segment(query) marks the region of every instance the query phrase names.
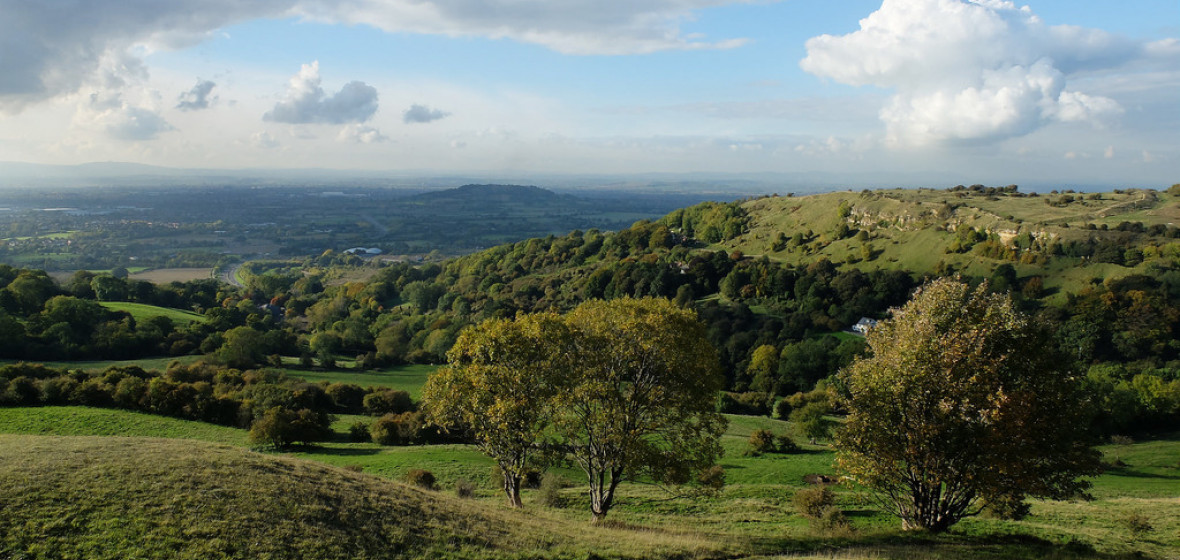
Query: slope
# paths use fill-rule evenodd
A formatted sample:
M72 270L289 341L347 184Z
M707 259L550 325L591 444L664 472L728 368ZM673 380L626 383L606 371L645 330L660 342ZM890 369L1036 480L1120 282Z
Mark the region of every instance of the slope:
M509 511L320 464L211 443L145 438L67 437L0 435L0 557L43 558L199 558L344 559L373 558L502 558L527 553L535 557L567 557L589 549L606 556L657 557L662 550L678 549L672 538L648 538L626 544L633 550L619 553L620 535L573 524Z

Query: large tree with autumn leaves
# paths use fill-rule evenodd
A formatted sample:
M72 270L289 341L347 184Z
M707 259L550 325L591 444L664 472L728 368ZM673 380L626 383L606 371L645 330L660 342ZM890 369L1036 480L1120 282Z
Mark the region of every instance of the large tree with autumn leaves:
M1067 358L1058 354L1049 333L1016 309L1008 295L991 293L986 284L973 288L955 279L940 279L923 286L909 302L867 335L869 355L855 361L841 374L847 389L848 420L837 436L838 464L851 479L874 490L884 508L901 517L904 528L940 532L989 504L1003 511L1019 511L1026 497L1064 498L1080 494L1089 486L1083 476L1097 474L1098 454L1088 446L1086 408L1079 377Z

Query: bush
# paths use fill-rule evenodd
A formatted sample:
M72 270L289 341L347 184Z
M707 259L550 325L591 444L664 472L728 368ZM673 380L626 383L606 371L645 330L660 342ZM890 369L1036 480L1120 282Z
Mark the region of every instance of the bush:
M726 483L726 474L724 468L719 465L714 465L698 473L697 482L707 491L717 491L724 487Z
M568 486L568 482L561 476L551 472L546 472L541 479L537 494L537 502L546 507L562 507L564 504L564 500L560 495L560 490Z
M363 443L372 441L369 424L362 421L358 421L349 426L349 441L359 443Z
M462 498L469 498L474 497L475 491L475 487L473 483L466 479L459 479L456 483L455 489L457 497Z
M1124 521L1127 528L1134 538L1142 538L1154 530L1148 518L1142 514L1137 512L1129 514Z
M270 445L280 450L297 442L305 444L329 438L333 432L329 429L333 417L306 409L295 411L277 406L269 409L251 425L249 438L252 443Z
M746 392L742 393L722 392L717 402L716 411L720 413L765 416L769 415L774 394L758 392Z
M823 515L825 509L834 506L834 495L830 489L825 486L810 488L797 490L793 497L793 502L797 511L802 515L810 519L820 519Z
M423 426L423 422L420 413L406 412L399 414L387 414L374 421L370 427L369 431L372 441L384 445L397 446L413 444L419 439L419 432Z
M813 530L817 531L829 536L837 536L846 535L852 531L848 520L841 509L833 504L822 508L818 517L810 519L810 524Z
M401 414L407 412L412 411L414 407L411 398L407 391L393 390L383 390L366 395L363 399L363 406L368 413L373 415L390 414Z
M758 429L753 432L748 440L749 446L748 454L759 455L776 451L775 438L774 433L766 429Z
M749 443L750 447L747 452L747 455L758 456L765 453L794 453L800 450L799 446L787 435L776 435L769 430L765 429L754 430L749 439Z
M436 478L430 471L422 469L412 469L406 473L405 478L406 482L417 487L428 490L434 490L436 487Z

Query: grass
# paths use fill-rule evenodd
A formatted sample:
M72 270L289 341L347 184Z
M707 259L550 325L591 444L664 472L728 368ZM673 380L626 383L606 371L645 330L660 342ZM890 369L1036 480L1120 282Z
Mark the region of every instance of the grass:
M523 551L536 558L569 558L581 550L596 550L615 557L658 557L662 550L686 550L694 545L670 535L642 535L640 539L629 538L627 530L597 529L522 514L308 461L256 453L229 446L156 439L23 436L0 436L0 501L6 508L0 519L0 556L16 558L164 558L175 559L238 558L300 559L407 558L516 558Z
M793 434L792 424L764 417L732 416L722 441L728 485L715 497L682 495L644 484L623 484L607 528L588 527L588 506L580 470L566 466L555 470L571 483L561 494L566 507L549 508L538 505L536 490L524 491L525 514L504 511L501 494L490 476L492 462L473 447L462 445L392 447L346 442L343 434L354 421L372 421L366 416L341 416L332 428L340 434L336 441L297 450L285 456L251 453L240 456L275 462L263 469L262 489L283 479L294 496L336 496L334 485L343 485L366 496L369 490L355 485L358 477L398 496L398 486L384 481L401 479L409 469L424 468L437 475L442 492L429 495L443 519L421 533L429 540L460 538L446 532L454 515L473 516L459 542L466 543L482 530L497 542L432 550L441 557L515 557L520 558L597 557L690 558L956 558L1049 558L1070 559L1173 558L1180 545L1180 434L1102 448L1109 462L1117 457L1127 464L1095 479L1095 502L1033 502L1032 516L1019 522L974 518L961 522L947 535L904 534L895 519L875 509L864 493L837 485L837 503L852 522L853 532L832 534L813 529L795 511L791 498L808 473L834 474L830 446L804 444L802 453L744 456L749 434L758 429ZM181 504L207 499L206 476L218 464L234 450L193 440L244 446L244 431L114 410L63 407L55 408L0 409L0 433L170 437L190 440L181 457L196 474L183 484L167 477L158 481ZM304 520L294 519L281 534L263 532L260 520L269 518L254 505L241 506L245 533L197 515L193 535L246 546L267 546L248 539L282 538L301 543ZM366 548L337 523L343 507L316 506L316 497L310 505L286 506L276 518L286 519L320 508L314 531L358 558L379 552L398 558L424 556L428 553ZM90 444L119 454L156 453L155 447L175 445L166 440L117 438L122 444L108 444L101 438ZM123 461L97 451L39 458L38 469L65 469L52 464L63 457L89 457L86 469L104 461ZM0 435L0 503L4 503L8 473L10 440ZM178 542L172 527L163 524L157 537L180 548L175 557L197 557L186 548L206 545ZM456 501L450 497L459 478L477 485L475 500ZM72 537L33 532L51 543L74 539L95 526L69 525ZM1127 520L1137 514L1148 520L1154 530L1132 536ZM165 557L157 551L136 549L138 541L125 536L128 556ZM60 512L54 509L22 523L49 525ZM115 486L129 484L116 478L89 492L103 497ZM229 552L199 548L200 553L247 558L245 549ZM305 552L308 558L338 558L314 545ZM376 521L351 517L372 531L389 531ZM506 520L514 529L485 525L487 517ZM250 549L249 554L286 558L268 549ZM383 515L406 516L418 511L404 508ZM70 556L59 547L41 556ZM274 500L273 496L245 495L240 499ZM101 507L91 505L80 509L90 515ZM360 507L376 507L368 497ZM529 528L529 537L521 536L519 527ZM135 522L138 512L123 513ZM88 557L115 557L111 552ZM342 473L340 467L364 473ZM319 473L310 479L297 473ZM202 504L215 510L223 505Z
M131 273L130 278L137 280L142 280L158 284L167 284L173 282L185 282L189 281L207 279L212 277L212 268L154 268Z
M247 445L247 431L241 429L130 411L72 406L64 407L0 408L0 433L38 435L73 436L121 436L184 439L241 446Z
M34 361L51 368L90 371L102 371L112 367L137 366L147 371L165 371L170 363L176 361L184 364L188 364L203 359L204 356L191 355L187 356L151 358L127 360L64 361ZM0 364L15 363L26 360L0 359Z
M114 311L121 311L129 313L138 323L153 317L162 316L171 320L174 325L185 325L195 322L204 322L206 317L191 311L155 306L147 304L128 302L99 302L105 307Z
M977 195L958 197L955 193L930 189L887 189L867 193L837 192L798 197L774 197L751 200L743 205L751 217L749 232L714 248L729 251L738 249L750 257L762 255L801 267L823 258L864 270L897 269L919 272L933 270L940 261L968 275L989 276L994 267L1006 261L1014 266L1020 276L1044 275L1046 289L1063 292L1077 292L1093 278L1118 278L1147 271L1149 263L1128 267L1052 256L1047 266L985 258L975 251L958 254L946 252L954 237L948 230L963 222L981 231L995 232L1005 239L1023 232L1067 242L1105 233L1085 230L1087 223L1115 226L1124 221L1153 225L1175 223L1180 216L1180 200L1161 193L1149 209L1137 205L1149 197L1144 192L1102 193L1100 200L1080 200L1061 206L1050 206L1045 202L1060 195L1029 197L988 197ZM862 243L854 238L833 239L835 230L840 223L866 231L876 256L870 260L859 260ZM806 247L773 250L772 243L781 233L789 238L797 232L813 231L813 240ZM837 209L844 203L852 210L848 219L840 219ZM1161 245L1172 242L1168 239L1154 238Z
M353 383L365 387L369 386L382 387L407 391L415 401L419 398L421 389L429 375L435 371L440 366L432 365L413 364L415 365L398 366L376 370L309 370L288 368L286 372L288 376L314 382L326 381L333 382Z

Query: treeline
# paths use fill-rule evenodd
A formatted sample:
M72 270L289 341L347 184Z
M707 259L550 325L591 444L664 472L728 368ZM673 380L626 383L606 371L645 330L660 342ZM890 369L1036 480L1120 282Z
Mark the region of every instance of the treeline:
M213 279L171 283L165 286L110 275L80 271L61 287L43 271L20 269L0 264L0 358L45 360L124 359L165 355L175 356L214 351L220 347L224 331L248 324L262 331L272 329L275 323L269 314L252 303L234 299L225 287ZM195 311L203 314L206 320L177 325L168 317L158 316L137 322L129 313L108 309L99 302L131 302Z
M409 394L403 391L345 383L311 383L289 377L281 370L270 368L243 371L200 362L188 365L173 362L164 372L147 371L137 366L113 366L101 372L70 371L23 363L0 366L0 406L37 406L70 405L116 408L236 427L274 430L276 425L285 424L285 432L263 442L278 444L323 441L333 436L330 426L335 414L369 415L379 417L371 423L363 423L366 441L371 429L375 442L390 445L456 440L454 436L446 439L435 430L428 428Z

